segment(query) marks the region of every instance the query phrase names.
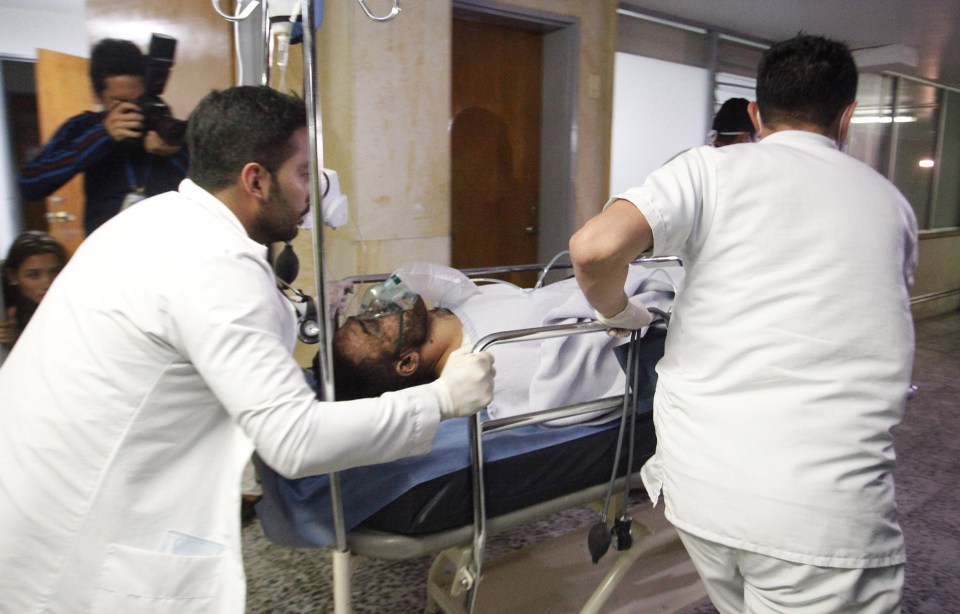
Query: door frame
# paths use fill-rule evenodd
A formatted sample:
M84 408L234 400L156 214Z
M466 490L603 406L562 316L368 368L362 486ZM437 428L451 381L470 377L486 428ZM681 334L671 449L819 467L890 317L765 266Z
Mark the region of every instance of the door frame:
M538 212L538 260L546 263L558 253L567 249L570 236L573 232L574 206L574 181L576 165L576 121L578 108L580 25L579 18L523 8L486 0L453 0L453 17L479 18L501 24L536 30L542 33L544 51L541 108L540 178Z

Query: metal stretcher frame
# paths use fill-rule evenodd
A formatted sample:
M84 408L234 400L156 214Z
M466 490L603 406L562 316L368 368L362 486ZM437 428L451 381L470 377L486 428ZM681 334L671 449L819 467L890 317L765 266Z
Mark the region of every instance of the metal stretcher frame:
M428 612L439 608L448 613L474 612L480 582L487 536L543 518L554 513L600 500L613 491L626 490L631 481L638 483L640 471L489 519L486 514L482 435L599 411L623 410L624 421L628 410L635 412L635 404L629 395L636 390L636 369L628 368L625 394L513 417L484 421L478 413L471 420L470 436L474 523L456 528L417 536L395 534L358 527L345 534L346 549L339 555L347 560L351 553L379 560L402 560L439 552L427 577ZM640 558L679 547L679 538L673 529L663 529L653 533L633 521L632 531L644 539L624 551L582 609L581 614L596 613L614 591L626 572ZM494 345L539 340L561 336L603 332L607 328L598 322L577 323L504 331L486 336L474 345L473 351L483 351ZM553 263L547 267L542 264L519 265L466 269L461 271L471 277L508 273L555 270L573 268L569 263ZM637 258L633 263L644 265L683 265L678 257ZM385 280L388 274L350 276L344 280L355 285ZM334 524L344 524L342 500L333 499ZM337 602L337 591L351 591L350 582L338 583L335 572L334 593ZM456 568L451 581L443 572L444 562Z
M312 252L315 275L314 297L326 296L321 186L322 152L322 115L317 94L316 44L313 24L317 24L323 9L323 0L300 0L300 13L303 18L303 94L306 105L311 177ZM536 518L548 513L580 504L598 496L590 489L494 519L487 523L483 506L483 488L478 485L482 479L482 451L480 438L484 429L501 428L492 422L484 426L477 417L474 430L475 474L474 486L478 510L473 528L465 527L474 534L474 542L480 545L472 554L474 579L469 581L469 609L473 607L482 559L482 546L488 529L497 530ZM372 537L355 530L348 540L343 519L343 503L338 473L329 474L332 504L334 508L335 548L332 553L335 614L351 613L350 568L351 548L368 556L384 556L388 540L378 539L375 547L369 547ZM317 300L317 311L320 375L317 393L322 400L335 401L332 365L332 345L333 319L329 317L326 300ZM421 547L435 550L449 544L462 543L461 530L417 539ZM392 10L385 16L373 15L363 0L357 1L368 17L378 22L387 22L400 12L399 0L394 0ZM216 12L229 21L235 22L248 18L257 2L250 2L241 14L229 16L220 9L219 0L211 0ZM431 593L431 603L444 606L448 612L459 611L454 603L439 593ZM269 34L267 0L258 0L261 5L263 34L265 41ZM485 274L508 272L506 268L485 269ZM527 265L511 271L536 270L540 265ZM267 61L262 83L269 83L269 61ZM549 411L544 421L560 415ZM639 555L642 549L634 547L635 554ZM595 411L596 404L586 404ZM415 556L407 549L406 556ZM596 609L583 609L590 612Z

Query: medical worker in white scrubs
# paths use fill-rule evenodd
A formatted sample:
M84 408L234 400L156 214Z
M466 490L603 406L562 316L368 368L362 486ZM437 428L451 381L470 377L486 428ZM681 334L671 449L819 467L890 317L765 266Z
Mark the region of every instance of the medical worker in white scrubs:
M453 355L455 373L434 383L368 400L320 404L291 355L296 330L293 309L279 291L266 256L266 243L292 239L309 208L310 173L304 102L264 87L240 87L209 94L192 113L187 136L193 164L179 190L138 203L91 234L59 276L0 372L0 611L14 613L239 613L245 609L245 584L240 541L240 477L253 449L278 472L289 477L322 473L428 451L440 420L471 414L489 402L492 385L491 357L483 354Z
M663 496L667 518L677 527L715 605L722 612L896 612L900 609L905 553L894 501L892 429L901 419L911 371L914 342L908 295L917 261L917 227L912 209L895 187L872 169L842 152L854 106L858 71L845 44L803 34L768 49L758 67L757 100L748 106L762 140L758 143L692 149L652 173L642 185L616 196L570 240L577 279L601 318L614 328L638 328L648 317L638 305L630 304L622 291L627 262L643 251L683 257L686 274L675 303L654 401L658 451L642 470L651 501Z

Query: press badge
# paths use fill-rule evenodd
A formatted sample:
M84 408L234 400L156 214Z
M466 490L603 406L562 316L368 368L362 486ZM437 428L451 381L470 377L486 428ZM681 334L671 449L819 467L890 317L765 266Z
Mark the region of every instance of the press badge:
M121 205L121 212L146 198L142 189L137 189L137 190L130 192L125 195Z

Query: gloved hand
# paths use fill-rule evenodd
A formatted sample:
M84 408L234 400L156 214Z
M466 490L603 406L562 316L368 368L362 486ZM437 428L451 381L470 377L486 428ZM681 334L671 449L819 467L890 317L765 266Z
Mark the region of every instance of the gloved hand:
M652 316L637 295L629 299L626 307L620 313L608 318L595 311L596 319L608 327L607 334L612 337L628 337L633 330L638 330L650 324Z
M354 292L354 287L352 282L347 280L341 280L334 282L327 282L328 307L328 315L331 320L335 321L339 316L347 311Z
M440 410L442 420L470 416L487 406L492 398L494 374L493 357L489 352L472 353L469 348L459 348L450 354L439 379L431 384L439 391L442 399Z

